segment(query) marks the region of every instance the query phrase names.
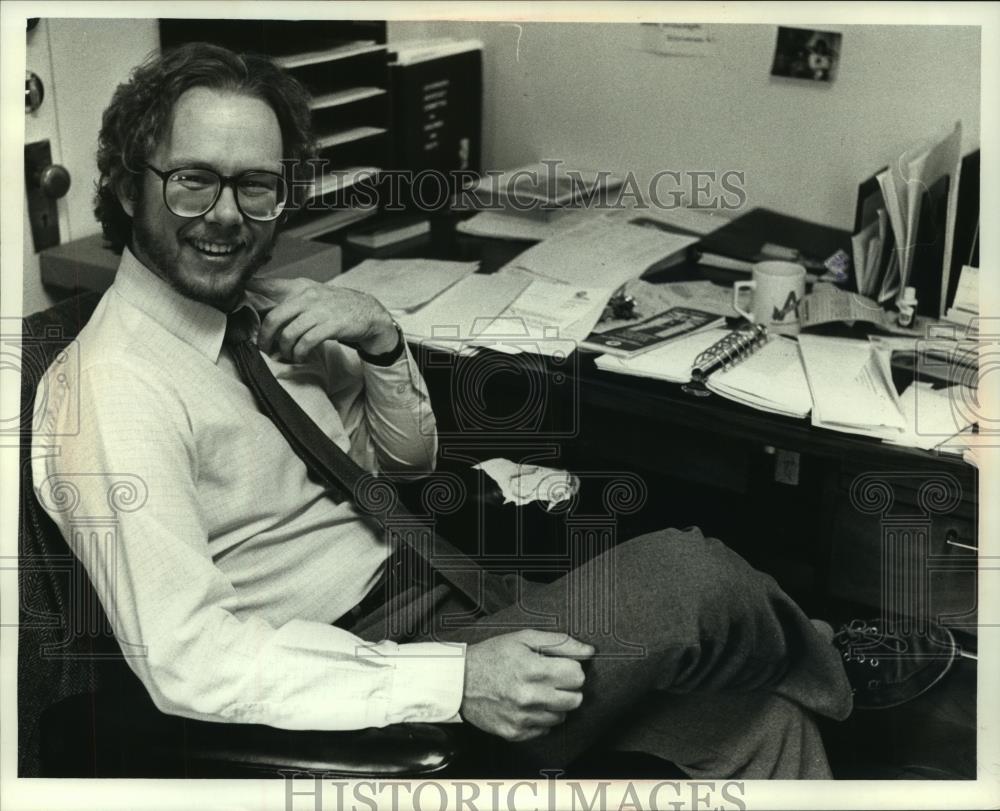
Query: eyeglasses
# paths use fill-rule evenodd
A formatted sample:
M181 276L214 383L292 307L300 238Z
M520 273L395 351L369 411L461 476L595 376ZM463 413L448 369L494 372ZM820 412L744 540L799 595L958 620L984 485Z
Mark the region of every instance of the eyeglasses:
M162 179L164 203L171 212L180 217L192 218L204 215L216 205L225 185L233 186L237 206L241 213L250 219L258 221L272 221L280 215L287 201L287 184L283 176L277 173L260 170L247 171L236 176L223 176L211 169L199 168L180 168L163 171L145 163L144 168L148 169Z

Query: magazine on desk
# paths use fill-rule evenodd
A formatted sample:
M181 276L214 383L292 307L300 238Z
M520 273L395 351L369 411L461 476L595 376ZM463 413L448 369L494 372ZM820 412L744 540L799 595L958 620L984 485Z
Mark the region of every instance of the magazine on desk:
M603 331L594 331L581 343L581 347L620 357L633 357L689 335L720 326L725 322L724 317L699 309L679 306L675 306L644 320Z

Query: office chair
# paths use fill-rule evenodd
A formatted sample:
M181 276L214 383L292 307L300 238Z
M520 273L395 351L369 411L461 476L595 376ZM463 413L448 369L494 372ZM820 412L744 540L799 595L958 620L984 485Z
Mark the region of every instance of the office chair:
M20 582L18 690L19 775L93 777L273 776L277 773L397 777L430 775L442 771L455 761L463 734L462 725L401 724L385 728L343 732L294 732L262 726L194 721L160 713L126 663L88 576L35 496L30 472L35 393L45 369L69 346L96 307L100 294L85 294L23 319L22 331L20 440L21 489L19 523Z

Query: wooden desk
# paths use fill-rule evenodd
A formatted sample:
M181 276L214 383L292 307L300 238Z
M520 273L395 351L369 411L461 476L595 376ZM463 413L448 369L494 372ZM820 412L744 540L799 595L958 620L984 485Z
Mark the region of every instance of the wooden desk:
M714 395L702 399L685 393L679 385L603 372L594 366L594 355L581 351L561 365L530 355L457 358L427 350L419 353L438 416L443 448L460 447L465 454L478 443L493 456L500 439L526 457L546 448L554 462L573 470L626 470L640 473L650 481L650 523L699 523L758 564L772 566L781 583L816 614L865 611L876 617L883 608L936 619L953 628L968 649L975 650L978 471L959 458L885 444L877 440L812 427L809 422L757 411ZM374 253L344 247L345 269L368 256L421 256L481 261L481 272L493 272L532 244L462 236L446 218L435 222L431 235ZM754 213L752 230L759 232L768 223L782 231L775 243L821 246L824 253L844 244L847 234L786 217ZM688 266L662 272L663 279L707 278L728 285L736 278L731 272ZM882 584L889 570L908 573L887 593Z

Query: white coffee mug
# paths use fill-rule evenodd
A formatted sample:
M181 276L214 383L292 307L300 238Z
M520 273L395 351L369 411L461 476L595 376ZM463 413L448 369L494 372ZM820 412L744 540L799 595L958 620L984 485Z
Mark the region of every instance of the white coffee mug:
M806 270L801 264L784 261L765 261L754 264L752 271L752 280L735 282L733 288L733 309L753 323L765 325L769 331L793 335L799 331L798 307L805 293ZM740 307L740 293L748 289L752 291L752 302L749 311Z

